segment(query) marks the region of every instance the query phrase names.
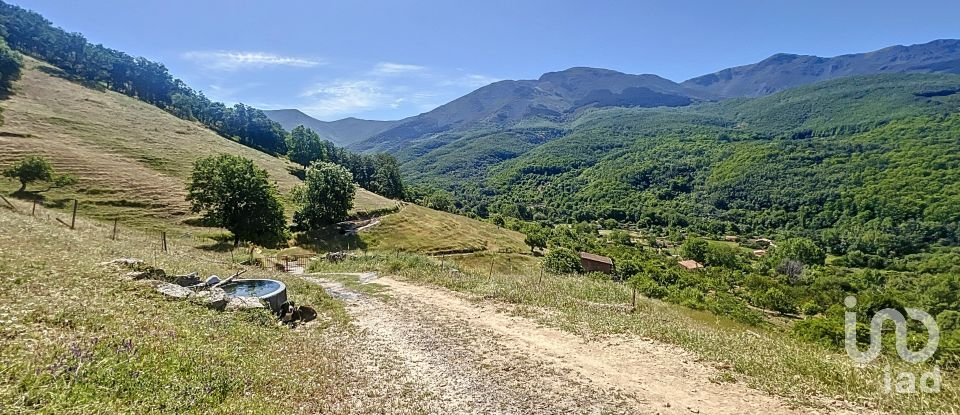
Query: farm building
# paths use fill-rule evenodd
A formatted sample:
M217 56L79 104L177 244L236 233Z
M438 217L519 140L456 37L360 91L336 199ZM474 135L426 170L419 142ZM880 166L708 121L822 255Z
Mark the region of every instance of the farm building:
M683 260L685 261L680 261L679 264L682 268L689 270L696 270L704 268L704 265L703 265L698 262L694 260Z
M614 269L615 269L613 259L608 257L593 254L585 252L580 252L579 254L582 268L586 272L601 272L609 274L613 273Z

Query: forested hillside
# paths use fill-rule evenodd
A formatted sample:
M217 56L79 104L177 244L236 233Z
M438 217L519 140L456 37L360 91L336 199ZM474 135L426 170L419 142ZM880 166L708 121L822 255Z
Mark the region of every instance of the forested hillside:
M436 136L398 153L405 174L418 184L450 191L460 210L486 216L494 213L529 220L576 222L612 218L626 224L655 229L686 228L702 234L789 234L810 236L824 243L834 255L853 253L894 258L922 251L933 245L957 245L958 194L960 114L960 75L880 75L841 79L790 90L764 98L727 101L677 109L602 109L589 112L571 122L501 131L479 131Z

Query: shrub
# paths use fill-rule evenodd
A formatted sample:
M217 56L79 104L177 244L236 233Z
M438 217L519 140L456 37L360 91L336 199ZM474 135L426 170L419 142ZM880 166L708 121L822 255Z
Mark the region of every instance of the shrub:
M544 269L550 272L561 274L577 273L582 271L579 255L571 249L565 248L557 248L551 250L544 259L543 264Z

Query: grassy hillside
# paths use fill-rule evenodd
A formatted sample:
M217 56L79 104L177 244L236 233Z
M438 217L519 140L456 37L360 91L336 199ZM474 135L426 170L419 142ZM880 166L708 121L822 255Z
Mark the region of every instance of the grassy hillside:
M1 103L5 122L0 128L0 167L30 154L44 155L59 172L75 175L79 182L71 187L41 192L45 205L56 208L70 208L74 198L80 200L79 214L104 220L119 217L122 225L143 228L191 228L187 220L193 216L185 199L185 186L195 160L212 154L231 153L249 158L267 171L283 193L287 194L300 180L289 172L293 164L218 136L201 125L177 118L151 105L115 92L94 90L53 75L57 69L28 57L22 79L16 83L14 95ZM525 250L522 235L464 217L410 205L402 213L387 217L382 227L371 233L371 247L427 251L505 249L521 252ZM397 202L358 188L354 211L369 211L395 207ZM0 192L9 193L19 186L14 180L0 179Z
M408 205L399 213L384 217L380 224L360 234L362 239L371 249L384 249L420 252L435 254L486 251L522 253L529 250L524 242L524 236L517 232L501 228L489 223L477 221L466 217L438 211L415 205Z
M185 186L195 159L219 153L232 153L251 159L267 171L285 195L300 181L289 172L291 163L223 138L199 124L182 120L144 102L110 91L98 91L55 76L56 69L36 60L27 58L22 79L15 84L15 92L8 100L0 102L5 120L0 129L0 165L5 165L29 154L42 154L61 172L75 175L80 182L71 188L47 192L42 195L54 206L64 205L72 197L80 200L83 214L106 219L118 217L126 223L149 227L160 227L180 224L190 216ZM371 210L393 206L395 202L360 189L356 201L356 210ZM17 187L14 181L0 180L0 191L8 193Z
M155 235L124 228L118 241L109 240L110 227L80 218L77 231L70 231L46 217L47 211L41 207L38 220L25 213L31 205L13 200L21 214L0 207L0 281L7 289L0 290L0 409L1 413L148 413L223 414L356 413L349 396L362 396L363 406L372 412L393 413L403 410L421 413L419 393L402 384L375 379L377 373L393 373L392 363L367 361L363 355L342 352L357 346L343 305L326 295L320 287L281 273L256 270L257 275L285 281L291 299L302 305L311 304L321 313L318 322L292 330L278 324L268 311L237 313L216 312L201 306L166 300L146 285L120 279L121 272L97 265L119 257L140 257L170 273L233 274L241 265L231 264L229 254L189 248L194 241L170 238L170 253L157 253Z

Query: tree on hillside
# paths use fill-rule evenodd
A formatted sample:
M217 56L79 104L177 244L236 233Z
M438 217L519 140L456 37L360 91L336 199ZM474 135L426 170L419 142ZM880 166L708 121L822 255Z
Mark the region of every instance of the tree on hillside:
M300 230L316 230L343 220L347 217L349 209L353 206L353 199L356 191L351 174L345 167L328 162L315 162L307 169L304 183L296 189L294 197L301 206L300 210L294 214L294 222Z
M290 160L304 166L308 166L314 161L318 160L327 161L329 160L324 153L324 149L321 138L317 133L310 129L300 125L293 129L287 137L287 154Z
M395 157L384 153L380 153L372 156L372 160L374 164L374 172L369 190L373 191L385 197L396 199L402 199L405 195L405 190L400 173L399 165Z
M67 175L57 175L48 161L41 156L32 155L16 162L2 172L3 176L18 180L22 186L14 193L21 193L25 191L28 184L36 182L46 182L50 183L50 188L66 186L75 183L75 179L71 176Z
M538 224L527 225L523 231L525 235L525 242L531 249L532 254L537 248L545 249L547 245L548 235L548 231Z
M709 244L705 239L691 237L686 240L681 247L681 254L684 258L691 259L705 264L709 249Z
M0 92L4 93L8 93L12 87L12 83L20 78L22 64L22 60L19 54L8 47L7 43L0 37Z
M201 214L213 224L224 227L234 234L234 244L238 245L241 240L267 245L271 245L284 241L286 234L286 219L275 186L269 182L267 172L255 165L251 160L235 155L222 154L201 159L195 163L188 189L187 200L191 202L193 211Z
M544 259L543 264L544 269L550 272L561 274L577 273L582 271L580 259L576 252L568 248L557 248L551 250Z

